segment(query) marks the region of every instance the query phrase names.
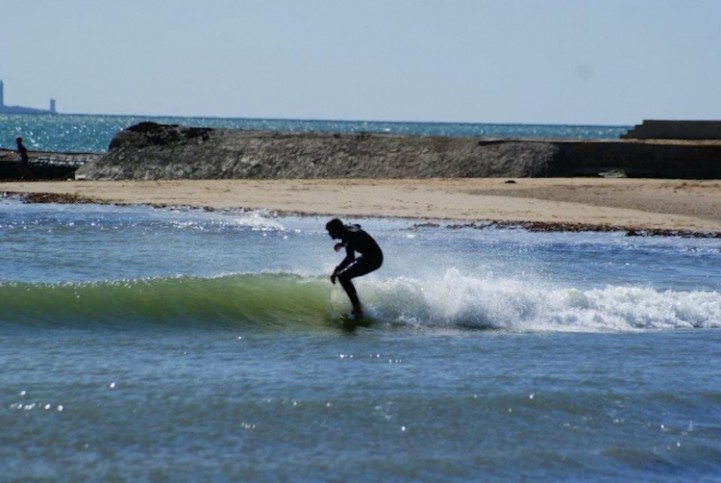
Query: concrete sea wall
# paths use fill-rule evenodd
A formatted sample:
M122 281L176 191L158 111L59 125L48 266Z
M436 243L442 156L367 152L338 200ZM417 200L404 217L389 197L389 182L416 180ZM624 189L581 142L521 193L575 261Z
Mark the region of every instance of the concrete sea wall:
M39 180L45 179L49 180L73 178L76 170L81 166L99 159L103 155L95 153L68 153L48 152L28 151L29 162L28 166L32 175L32 179ZM0 180L14 180L28 177L27 173L19 169L17 164L21 157L14 150L0 149Z
M568 141L493 139L469 137L443 137L356 133L298 133L264 132L202 128L142 123L118 133L111 143L108 153L78 168L75 176L80 179L115 180L202 179L242 178L251 179L309 178L420 178L443 177L560 177L605 175L639 177L705 179L721 178L721 141L680 142L638 140Z
M672 139L695 140L721 140L721 121L701 120L644 120L641 124L637 125L621 137L625 139Z

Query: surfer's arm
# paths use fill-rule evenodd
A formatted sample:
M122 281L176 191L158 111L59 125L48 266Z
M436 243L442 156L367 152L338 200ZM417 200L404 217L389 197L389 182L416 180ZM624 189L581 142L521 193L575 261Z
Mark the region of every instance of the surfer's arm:
M331 276L331 282L335 285L335 279L349 264L355 260L355 251L346 243L342 244L346 247L346 256L341 262L334 270Z
M340 273L354 260L354 256L348 256L335 268L334 273L336 275Z
M336 269L336 273L339 273L355 260L355 251L349 242L344 242L343 245L346 249L346 255L345 257Z

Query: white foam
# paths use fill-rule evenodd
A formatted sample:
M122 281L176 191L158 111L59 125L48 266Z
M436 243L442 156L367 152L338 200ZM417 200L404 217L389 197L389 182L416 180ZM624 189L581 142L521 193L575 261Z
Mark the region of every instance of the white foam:
M627 331L721 327L721 293L706 291L659 291L649 287L611 285L601 288L582 290L571 287L559 287L543 281L527 281L491 277L485 278L463 274L458 269L450 269L436 279L423 280L400 277L386 280L376 279L365 281L362 293L365 302L376 318L393 323L408 324L430 327L447 327L528 331Z

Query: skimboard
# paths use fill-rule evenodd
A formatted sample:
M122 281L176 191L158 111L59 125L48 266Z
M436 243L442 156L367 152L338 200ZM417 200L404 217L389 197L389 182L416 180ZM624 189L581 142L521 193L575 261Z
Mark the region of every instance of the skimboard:
M370 319L364 314L363 316L359 317L356 316L349 312L344 312L340 314L339 318L340 320L351 321L361 322L362 321L368 321L369 323Z
M340 323L344 330L353 331L360 327L368 328L372 325L373 321L366 316L360 317L356 317L350 313L342 313L338 319Z
M341 325L344 329L352 331L359 327L368 327L373 323L367 314L359 318L353 315L351 311L352 307L347 302L345 294L340 290L333 290L330 295L328 303L328 310L331 320Z

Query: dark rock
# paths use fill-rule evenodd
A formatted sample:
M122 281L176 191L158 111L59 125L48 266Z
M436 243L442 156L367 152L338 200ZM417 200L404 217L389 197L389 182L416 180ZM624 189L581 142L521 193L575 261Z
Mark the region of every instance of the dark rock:
M469 137L429 137L363 133L311 133L253 132L236 130L195 128L142 122L117 134L110 144L110 151L96 162L87 164L77 171L76 176L85 179L140 179L145 180L168 179L277 178L418 178L441 177L519 177L566 176L571 174L567 160L559 148L552 143L536 141L516 141L484 143Z
M721 142L663 142L616 140L581 141L489 139L360 133L272 132L198 128L142 122L118 133L110 144L110 151L95 161L86 163L76 171L76 178L112 180L205 179L351 178L552 177L591 176L617 176L692 179L721 179Z
M109 148L111 150L127 145L134 146L137 148L147 146L163 146L175 143L180 143L194 139L199 137L203 140L209 140L208 133L213 130L209 128L203 128L185 127L177 125L163 125L151 122L142 122L126 129L117 134L111 141Z

